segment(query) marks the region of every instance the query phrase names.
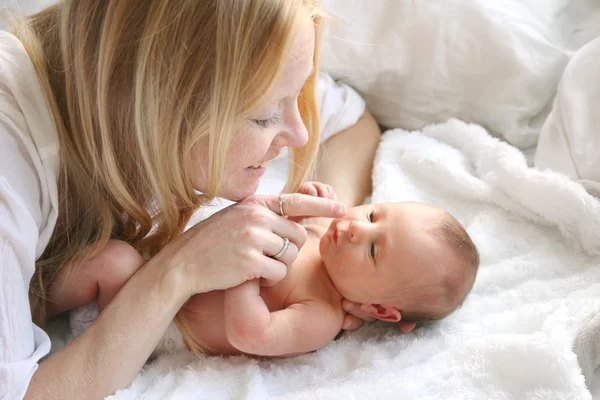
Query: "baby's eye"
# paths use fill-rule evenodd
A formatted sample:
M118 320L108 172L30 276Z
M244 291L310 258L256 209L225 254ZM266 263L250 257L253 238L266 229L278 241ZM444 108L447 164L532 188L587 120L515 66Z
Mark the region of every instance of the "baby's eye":
M369 217L369 221L372 222L374 222L374 213L375 212L371 211L368 216Z
M373 244L371 244L370 250L370 254L372 258L375 258L375 245Z

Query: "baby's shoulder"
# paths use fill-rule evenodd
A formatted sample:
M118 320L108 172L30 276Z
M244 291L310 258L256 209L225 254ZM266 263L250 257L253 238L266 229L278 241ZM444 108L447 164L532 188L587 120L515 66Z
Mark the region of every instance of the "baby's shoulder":
M313 302L329 306L331 309L343 312L341 305L342 297L333 284L329 276L326 272L321 260L318 261L306 266L305 273L301 280L296 287L299 293L301 292L305 301L313 301Z

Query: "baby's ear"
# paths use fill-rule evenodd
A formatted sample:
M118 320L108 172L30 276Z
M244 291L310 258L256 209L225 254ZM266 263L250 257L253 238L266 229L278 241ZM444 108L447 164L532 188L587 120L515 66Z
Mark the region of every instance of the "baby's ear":
M395 306L378 304L361 304L361 309L366 312L374 318L384 321L397 322L401 320L401 315L399 311Z

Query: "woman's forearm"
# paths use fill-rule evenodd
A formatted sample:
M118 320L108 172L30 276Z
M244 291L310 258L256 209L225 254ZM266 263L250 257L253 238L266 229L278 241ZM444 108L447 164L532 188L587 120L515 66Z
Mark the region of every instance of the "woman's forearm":
M366 111L356 124L332 137L324 144L318 157L315 172L315 180L331 185L335 189L338 201L342 202L349 207L360 205L372 190L372 178L373 162L380 139L381 131L377 123L369 111Z
M159 266L149 263L132 277L90 328L63 349L42 362L33 377L25 399L101 399L128 385L140 370L173 319L175 314L187 299L185 295L178 290L176 280L165 273L164 279L157 279L160 270Z

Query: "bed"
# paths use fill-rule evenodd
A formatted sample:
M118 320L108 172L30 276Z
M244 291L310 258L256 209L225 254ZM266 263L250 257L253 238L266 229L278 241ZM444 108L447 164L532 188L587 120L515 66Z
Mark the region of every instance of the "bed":
M402 336L387 325L374 324L348 334L317 353L281 360L261 360L242 357L199 359L185 351L168 352L147 365L129 387L108 398L113 399L367 399L600 399L600 379L593 374L600 359L599 321L595 318L600 310L600 201L575 179L559 172L533 168L539 137L551 111L559 83L568 64L584 46L600 36L600 3L593 0L427 0L322 0L332 15L324 34L323 70L360 91L377 120L385 127L373 170L374 187L370 202L419 200L446 208L464 224L481 252L481 269L475 287L461 308L452 316ZM262 193L274 192L281 186L281 174L274 170L261 187Z

